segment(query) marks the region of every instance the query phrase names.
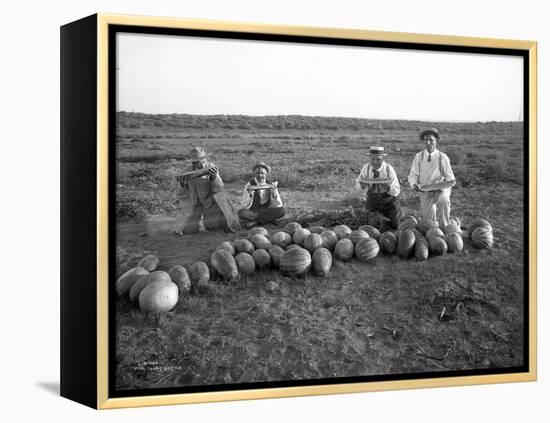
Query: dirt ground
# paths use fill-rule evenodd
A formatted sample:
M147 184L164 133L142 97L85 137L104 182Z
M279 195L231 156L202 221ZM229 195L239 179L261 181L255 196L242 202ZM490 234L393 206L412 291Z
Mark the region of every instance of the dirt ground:
M467 242L462 253L433 258L424 263L381 255L372 263L334 261L329 278L310 276L298 279L281 276L276 270L258 272L254 277L233 283L213 281L206 287L182 296L175 310L162 317L144 316L124 298L117 302L117 378L119 388L168 387L406 373L518 366L522 364L523 343L522 288L523 272L519 254L509 254L520 246L522 240L506 235L508 228L495 223L496 247L491 250L477 250ZM160 269L166 270L177 264L187 266L198 260L208 262L211 252L220 242L246 235L212 232L182 236L169 234L173 218L151 218L143 221L120 224L117 233L117 259L120 270L133 266L144 253L154 252L161 258ZM264 284L270 280L279 282L279 291L267 292ZM444 319L439 318L445 308Z
M301 278L284 277L274 268L231 283L215 279L182 295L176 309L162 316L144 315L124 297L116 302L116 389L129 389L192 386L341 377L515 367L523 364L524 253L521 124L438 124L448 136L442 150L449 153L458 182L452 193L452 214L461 218L464 226L479 216L488 219L494 227L495 245L491 250L477 250L466 240L464 251L418 262L381 254L372 263L333 261L331 272L325 279L309 274ZM361 207L359 194L353 190L353 182L366 158L369 144L382 143L391 153L387 160L394 165L402 182L401 202L405 213L418 213L418 198L405 183L409 165L419 145L409 141L426 122L353 122L361 130L329 131L254 131L216 132L211 120L193 121L195 126L210 127L190 135L183 130L167 135L168 117L126 115L122 121L117 144L117 191L116 258L117 276L136 265L140 257L151 252L160 258L159 269L167 270L174 265L188 266L199 259L208 263L211 252L223 241L246 235L211 232L182 236L170 234L176 208L171 185L175 174L185 167L184 151L197 144L206 146L221 169L229 199L235 207L252 163L263 159L275 168L287 214L281 225L290 220L304 221L304 225L316 225L315 217ZM272 292L265 288L268 281L277 281L279 288ZM346 120L334 120L333 125L349 125ZM267 121L250 119L251 126ZM266 226L273 234L277 228Z

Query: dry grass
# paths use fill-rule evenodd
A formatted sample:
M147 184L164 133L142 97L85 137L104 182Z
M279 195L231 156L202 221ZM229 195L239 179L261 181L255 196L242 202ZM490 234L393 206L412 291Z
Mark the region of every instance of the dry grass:
M459 183L452 191L453 212L467 224L480 215L493 222L496 242L494 250L480 252L468 244L463 254L432 258L423 263L381 255L372 263L334 261L329 277L287 278L272 268L231 284L215 279L183 296L175 310L161 317L143 315L125 299L117 301L117 388L131 388L187 386L385 374L510 367L520 365L523 359L523 235L522 186L517 183L523 173L521 154L521 127L516 124L438 124L445 137L440 149L449 153ZM143 117L139 129L130 127L138 117L125 115L119 130L117 182L117 273L122 273L146 253L155 252L161 259L160 269L208 259L211 252L221 241L244 235L210 233L176 237L169 233L176 205L172 196L174 176L186 166L185 156L190 146L198 144L205 146L221 169L230 199L235 205L243 185L250 175L250 165L262 159L274 167L288 214L285 219L299 220L305 225L334 225L344 218L354 228L369 218L361 213L361 197L353 188L353 181L365 162L369 144L383 144L391 153L388 158L404 182L413 156L420 147L415 135L426 123L413 122L348 120L294 117L283 122L275 118L217 118L210 122L200 117ZM418 196L402 185L401 201L405 213L418 211ZM279 282L279 290L270 293L263 288L270 279ZM218 129L218 120L227 126L250 125L251 129Z

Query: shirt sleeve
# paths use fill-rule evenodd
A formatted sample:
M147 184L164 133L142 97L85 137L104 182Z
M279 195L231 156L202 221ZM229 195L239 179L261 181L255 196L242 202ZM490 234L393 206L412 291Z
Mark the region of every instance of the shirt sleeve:
M253 197L249 192L248 189L250 185L251 184L247 183L244 188L241 197L240 202L241 208L245 208L247 209L252 205Z
M357 189L361 190L363 189L361 186L359 181L362 180L368 179L368 167L366 163L362 168L362 169L359 175L356 179L355 181L355 185Z
M388 166L388 170L389 176L392 180L388 193L393 196L398 196L400 193L400 186L398 178L396 173L394 169L391 165L387 164L386 165Z
M449 157L445 154L442 153L442 165L444 174L443 176L445 181L448 181L455 180L455 176L454 174L451 166Z
M419 166L420 154L416 154L416 155L411 166L411 169L408 177L408 181L411 188L415 185L419 183Z
M282 207L282 201L278 188L274 188L274 193L272 197L271 196L271 201L270 206L273 207Z

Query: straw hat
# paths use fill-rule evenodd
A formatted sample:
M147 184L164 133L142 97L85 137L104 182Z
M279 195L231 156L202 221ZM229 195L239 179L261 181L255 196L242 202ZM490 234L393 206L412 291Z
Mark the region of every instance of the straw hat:
M252 167L252 171L255 172L255 170L259 167L261 167L265 169L267 173L271 173L271 167L267 165L266 165L263 161L256 164Z
M387 153L384 152L384 147L378 146L371 146L369 150L369 156L387 156Z
M193 162L197 162L206 158L207 157L206 153L204 149L200 147L193 147L190 152L190 161Z

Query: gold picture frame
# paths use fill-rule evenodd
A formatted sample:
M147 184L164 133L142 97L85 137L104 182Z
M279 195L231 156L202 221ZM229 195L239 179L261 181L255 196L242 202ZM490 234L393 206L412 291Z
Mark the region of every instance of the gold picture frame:
M62 100L66 102L62 109L62 139L62 198L76 208L74 193L63 181L77 175L79 167L78 160L87 160L78 155L75 137L87 128L95 127L95 133L90 134L89 154L95 154L95 172L89 174L89 181L95 181L95 189L84 208L95 202L95 209L86 222L96 231L88 232L87 238L73 239L62 237L62 262L66 269L62 273L62 369L61 392L63 396L99 409L271 398L469 385L533 381L537 379L537 321L536 317L537 279L536 253L537 249L537 42L527 41L362 30L245 23L192 19L98 14L62 27ZM109 287L113 282L109 274L109 241L114 224L109 220L112 194L109 190L110 124L110 84L113 80L108 63L115 57L109 50L109 28L122 28L127 27L147 29L151 34L160 29L191 30L306 38L367 41L385 43L412 44L437 48L511 49L525 53L529 74L525 76L528 114L528 121L524 122L528 129L528 195L528 245L529 253L526 264L529 276L527 283L528 322L524 322L528 330L528 368L521 372L395 380L229 390L111 397L109 393L110 366L109 337ZM85 307L90 315L77 317L75 307L69 304L79 295L74 284L75 263L71 260L71 252L80 242L93 243L95 248L80 264L85 266L95 283L92 289L95 295ZM94 121L80 127L74 109L84 100L70 95L80 84L96 84L92 94L87 94L91 105L95 97L95 116L86 116ZM78 49L93 49L88 58L96 69L88 69L91 76L84 83L69 69L83 52ZM64 222L66 235L69 231L78 231L80 223L67 218ZM91 373L78 383L76 372L84 366L91 366ZM95 349L93 354L82 354L92 343ZM90 105L77 113L90 113ZM93 327L92 335L82 327ZM77 361L75 355L81 356Z

